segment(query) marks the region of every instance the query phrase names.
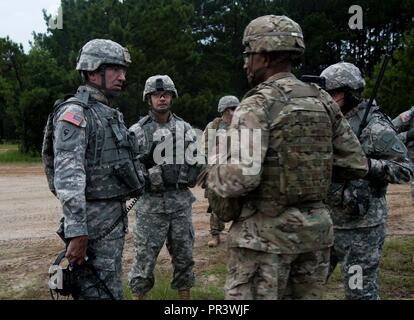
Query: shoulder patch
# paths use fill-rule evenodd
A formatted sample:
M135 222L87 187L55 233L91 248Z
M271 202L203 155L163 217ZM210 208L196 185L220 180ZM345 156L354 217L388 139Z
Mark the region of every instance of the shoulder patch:
M67 111L63 114L62 120L70 123L74 125L79 127L82 123L84 120L84 118L71 112Z

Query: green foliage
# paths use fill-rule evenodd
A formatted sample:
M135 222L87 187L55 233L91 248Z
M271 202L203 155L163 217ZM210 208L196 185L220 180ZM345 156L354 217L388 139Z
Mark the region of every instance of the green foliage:
M41 161L39 153L33 151L25 154L20 152L19 149L18 145L2 144L0 144L0 163L8 163L6 164L14 163L12 164L21 163L38 163Z
M178 300L178 294L177 290L172 290L170 284L172 275L161 270L158 267L155 273L155 284L153 289L146 295L145 300ZM195 287L191 289L191 296L192 300L224 300L224 293L223 289L224 285L224 280L223 276L221 281L214 283L201 283L196 281ZM133 300L133 295L128 287L127 283L124 283L124 300ZM214 274L214 269L210 271ZM206 272L210 272L207 269Z
M243 47L241 42L245 26L254 18L267 14L286 14L302 25L307 49L300 65L295 68L295 74L317 74L328 65L343 60L355 63L368 76L375 75L378 67L374 69L387 47L397 48L393 57L393 70L386 76L379 98L389 112L395 113L412 104L412 78L407 71L412 64L412 35L407 35L402 45L402 34L412 28L414 12L414 2L405 0L388 1L382 0L361 0L357 3L364 11L363 30L351 30L348 26L349 15L348 10L354 2L350 0L275 0L243 1L223 0L217 1L195 0L126 0L122 1L106 0L61 0L64 19L62 29L49 30L43 34L34 34L33 49L26 55L21 46L14 43L9 39L0 39L0 139L20 139L22 151L40 150L43 127L55 100L67 93L73 92L80 83L80 78L74 68L79 50L86 42L94 38L109 38L129 48L133 62L128 71L128 89L117 101L128 125L135 123L138 117L147 113L149 106L142 101L142 92L145 81L150 75L167 74L174 80L180 96L174 102L173 111L196 127L203 128L215 116L218 99L223 95L230 94L242 97L248 89L242 58ZM45 23L50 18L44 10Z
M414 28L409 32L407 32L404 36L401 47L393 52L392 57L385 72L383 80L379 91L377 101L384 111L393 117L410 108L414 103L414 97L412 93L414 92L414 73L410 70L414 70ZM376 78L371 78L368 83L366 93L368 95L374 86ZM379 62L375 67L373 75L378 75L382 62Z

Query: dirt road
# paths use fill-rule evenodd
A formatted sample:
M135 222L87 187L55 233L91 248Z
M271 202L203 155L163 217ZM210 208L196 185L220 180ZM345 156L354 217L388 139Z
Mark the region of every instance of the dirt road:
M0 167L0 298L30 298L34 296L41 298L47 298L47 291L35 293L46 285L47 271L51 261L62 248L62 244L55 233L59 216L59 203L48 189L46 180L40 165L22 166L4 166ZM389 205L388 233L399 235L414 235L414 209L411 204L410 189L409 185L390 186L387 196ZM193 221L196 233L195 253L197 248L206 247L209 227L209 216L206 212L207 204L201 189L197 188L192 189L198 200L193 204ZM132 236L130 231L127 237L126 249L124 255L124 265L127 270L132 262ZM202 267L209 259L202 255L195 255L196 266ZM169 263L169 258L164 248L158 261L162 263ZM134 215L130 212L130 230L134 220Z

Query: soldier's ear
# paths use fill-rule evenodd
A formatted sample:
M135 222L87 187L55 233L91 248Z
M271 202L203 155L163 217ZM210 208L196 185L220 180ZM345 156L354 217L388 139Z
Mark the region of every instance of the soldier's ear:
M100 73L96 71L92 71L92 72L89 71L84 73L86 73L86 81L88 81L92 83L100 85L101 78Z

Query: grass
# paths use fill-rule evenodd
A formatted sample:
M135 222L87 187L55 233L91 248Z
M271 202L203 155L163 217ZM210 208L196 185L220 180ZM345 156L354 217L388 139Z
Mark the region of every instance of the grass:
M414 300L414 263L413 259L414 249L414 236L393 236L386 239L380 267L380 295L382 300ZM223 289L226 276L226 251L224 246L213 249L203 246L194 248L196 284L191 293L193 300L223 300L225 295ZM4 265L0 275L0 299L50 299L46 284L47 280L45 275L46 269L39 269L35 272L27 270L23 274L15 272L9 274L7 269ZM155 286L147 295L146 300L175 300L179 298L176 290L171 289L172 269L170 261L166 262L157 264L155 275ZM342 286L342 277L338 267L332 275L327 285L324 296L325 300L333 300L344 299L344 292ZM124 276L124 299L129 300L134 299L127 285L125 271ZM14 255L13 249L5 255L0 255L0 259Z
M386 238L383 255L380 266L380 295L382 300L395 300L414 299L414 236L395 236ZM203 251L202 256L210 256L208 264L196 272L196 285L192 290L192 299L197 300L206 300L213 299L220 300L224 299L224 293L223 289L226 275L226 266L224 257L225 251L221 252L205 249L197 248ZM154 286L145 299L152 300L173 300L178 299L177 291L170 289L170 283L172 274L170 266L161 265L156 267L156 281ZM342 283L342 276L338 266L332 275L327 285L324 300L341 300L345 298ZM133 297L126 284L124 285L124 298L129 300Z
M196 284L191 290L191 296L192 300L224 300L224 292L223 290L225 278L225 272L222 271L227 269L224 263L218 263L206 270L203 270L202 274L196 275ZM171 289L170 283L172 279L172 273L169 267L168 269L162 266L160 267L156 267L154 288L145 296L146 300L178 300L178 291ZM133 299L132 294L128 287L126 282L124 282L124 299L129 300Z
M40 155L38 153L34 153L24 154L19 151L19 149L18 145L14 144L0 144L0 163L37 163L41 161Z
M414 299L414 236L393 236L386 239L380 266L379 282L381 299L386 300ZM327 287L326 299L344 299L344 295L342 285L342 277L338 266L332 275Z

